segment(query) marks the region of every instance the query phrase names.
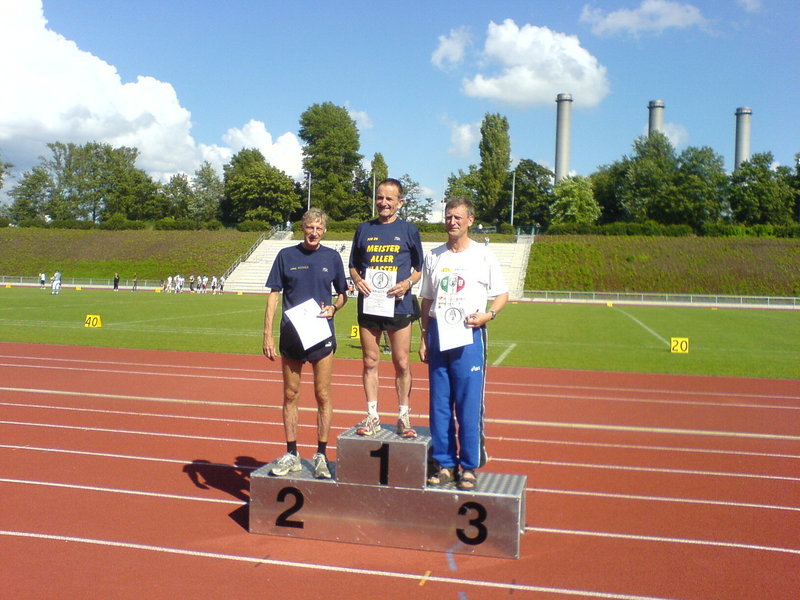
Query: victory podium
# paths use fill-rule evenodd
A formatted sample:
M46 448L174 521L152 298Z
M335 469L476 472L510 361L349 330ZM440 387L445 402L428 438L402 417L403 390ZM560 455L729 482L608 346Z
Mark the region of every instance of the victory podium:
M478 472L478 486L475 490L461 491L452 483L442 486L426 486L431 438L426 428L417 428L418 438L404 439L385 427L373 437L357 436L354 427L337 437L337 463L331 463L332 480L314 479L312 465L304 460L302 470L282 477L270 475L274 462L252 471L250 485L249 529L251 533L507 558L519 558L520 536L524 531L526 476Z

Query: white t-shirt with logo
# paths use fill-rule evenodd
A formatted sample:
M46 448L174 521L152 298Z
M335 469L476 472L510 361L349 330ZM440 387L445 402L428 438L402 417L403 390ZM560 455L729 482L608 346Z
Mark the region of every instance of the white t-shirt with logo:
M432 318L449 308L459 308L465 316L475 312L486 312L487 303L489 298L508 292L508 288L503 275L499 262L493 252L486 246L470 240L469 246L461 252L451 252L445 244L434 249L425 257L423 269L423 278L420 295L424 299L433 300L429 314Z

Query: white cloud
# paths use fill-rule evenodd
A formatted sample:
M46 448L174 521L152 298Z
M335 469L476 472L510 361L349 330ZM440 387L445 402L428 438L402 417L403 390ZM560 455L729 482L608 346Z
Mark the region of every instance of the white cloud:
M178 172L192 173L204 159L218 166L233 154L230 148L197 144L191 134L191 114L180 102L172 85L148 76L140 76L133 82L123 82L116 68L100 58L80 49L76 43L47 28L41 1L4 2L0 22L0 55L7 59L0 61L0 81L5 82L5 93L0 94L0 145L3 151L3 159L25 170L37 163L39 155L47 155L46 143L55 141L80 144L97 141L117 146L135 146L141 151L137 164L156 179L164 180ZM283 134L274 143L263 123L252 121L240 129L230 129L226 135L226 143L259 147L271 163L294 176L301 172L302 149L293 134Z
M682 125L674 123L664 123L664 134L672 144L674 148L678 149L688 143L690 135L687 129Z
M676 123L668 122L663 124L663 130L662 132L676 150L678 150L687 144L690 138L689 132L685 126ZM649 131L649 125L644 125L642 131L642 136L647 136Z
M469 156L473 149L478 143L480 139L480 132L481 122L465 124L460 124L453 122L449 124L451 129L450 137L451 145L448 151L449 153L461 158Z
M610 92L606 68L581 45L578 37L553 31L546 27L540 27L528 24L519 28L513 20L507 19L501 24L489 23L483 55L486 66L497 65L500 70L494 74L480 73L462 82L462 91L469 96L489 99L523 108L538 105L548 105L554 102L557 94L563 92L572 93L581 106L595 106Z
M762 9L763 5L761 0L737 0L737 4L738 4L747 12L757 12Z
M274 141L272 136L267 130L265 124L261 121L252 119L241 128L231 128L221 137L227 146L209 145L200 145L202 159L208 161L220 171L236 152L246 148L254 148L259 150L270 164L296 179L300 179L303 173L302 162L302 147L298 138L292 133L285 133Z
M669 28L707 27L707 22L700 10L693 5L665 0L643 0L640 6L635 9L620 9L607 14L601 9L594 9L585 4L579 21L590 25L593 33L597 35L610 35L626 32L633 35L638 35L644 33L659 33ZM748 2L756 2L759 0L744 0Z
M461 28L451 30L448 36L442 35L438 37L439 44L431 56L431 62L439 69L445 70L461 63L464 58L466 48L469 44L471 40L471 36L467 27L459 27Z
M349 106L349 102L345 102L345 107L350 117L354 120L359 131L373 128L373 123L371 118L367 112L355 110Z

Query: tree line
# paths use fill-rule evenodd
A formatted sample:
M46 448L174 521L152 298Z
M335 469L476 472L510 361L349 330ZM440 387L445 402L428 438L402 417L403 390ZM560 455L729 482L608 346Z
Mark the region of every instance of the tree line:
M173 176L166 182L157 182L136 165L139 149L92 142L81 144L55 142L47 144L50 156L41 157L38 164L23 174L9 192L12 204L0 208L0 219L21 226L107 227L115 229L144 227L146 223L155 223L156 227L188 229L233 226L248 230L268 229L272 226L299 219L309 203L326 210L333 220L362 220L372 217L372 190L375 183L388 176L388 167L380 152L374 155L369 172L363 167L358 128L344 107L325 103L312 105L301 115L299 136L305 144L303 162L306 178L299 182L269 163L258 149L247 148L236 153L224 167L221 177L207 161L190 176L182 173ZM431 211L432 199L423 198L419 184L407 174L400 178L407 191L403 217L425 223ZM13 165L0 160L0 184Z
M328 102L311 105L300 117L299 137L303 142L303 166L306 176L298 182L268 162L257 148L239 150L223 168L222 176L206 161L190 176L178 173L165 182L157 182L136 166L139 149L92 142L81 144L54 142L47 145L50 154L21 176L9 193L11 204L0 208L0 218L16 225L98 226L118 229L154 223L161 228L238 227L242 229L264 229L300 218L308 203L325 209L334 221L371 219L373 186L390 173L382 154L375 153L367 170L360 149L359 129L345 108ZM515 228L544 230L559 225L647 224L682 225L699 232L711 225L791 225L800 217L800 153L794 167L774 167L772 153L755 154L732 173L725 173L723 157L707 147L689 147L678 153L666 137L658 132L634 140L631 153L587 176L567 177L556 183L552 170L524 157L512 168L508 120L501 114L486 114L481 124L480 163L450 175L445 196L468 196L475 204L478 222L511 231ZM420 185L407 174L400 178L407 190L402 217L415 222L426 222L432 211L433 200L423 195ZM13 166L0 160L0 183Z
M475 204L479 220L486 223L544 230L558 224L598 225L624 223L639 224L684 225L699 233L714 225L785 226L798 223L800 216L800 154L795 155L796 163L793 168L782 166L775 168L771 152L755 154L730 174L724 170L724 158L708 147L689 147L678 153L666 136L657 132L635 139L631 155L599 168L589 176L571 176L556 182L553 171L524 157L511 169L510 145L507 119L499 114L487 114L481 124L480 163L450 176L446 194L469 196Z

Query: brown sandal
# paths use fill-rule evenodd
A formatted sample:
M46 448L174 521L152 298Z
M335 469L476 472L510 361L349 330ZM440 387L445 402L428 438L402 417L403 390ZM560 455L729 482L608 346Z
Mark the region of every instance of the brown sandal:
M445 468L440 468L436 473L427 478L427 483L430 485L444 485L454 480L453 469Z
M457 486L459 489L467 491L470 490L474 490L477 486L477 478L474 470L470 469L462 470Z

